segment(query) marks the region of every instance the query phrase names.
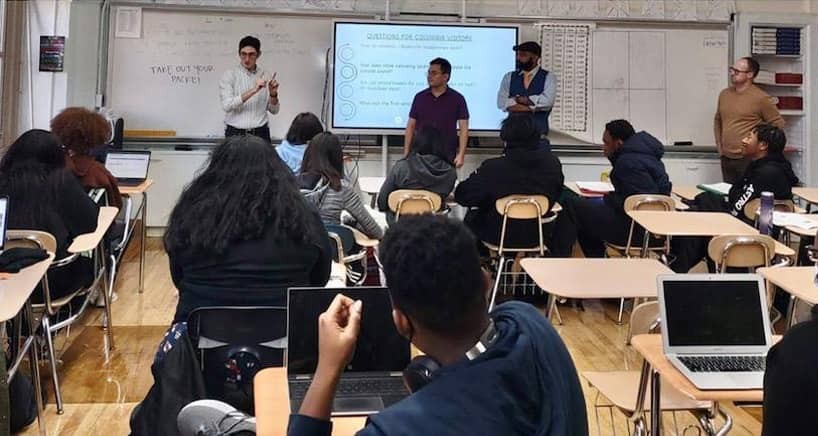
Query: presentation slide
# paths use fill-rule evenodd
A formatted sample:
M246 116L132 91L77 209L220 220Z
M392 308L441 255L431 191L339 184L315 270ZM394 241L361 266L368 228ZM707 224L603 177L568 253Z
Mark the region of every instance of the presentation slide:
M449 86L464 95L470 113L469 130L497 130L506 114L496 107L497 93L503 75L516 67L513 47L517 42L518 27L480 26L335 22L334 33L333 109L332 128L354 130L403 129L406 125L413 97L428 86L426 79L430 61L437 57L445 58L453 65Z

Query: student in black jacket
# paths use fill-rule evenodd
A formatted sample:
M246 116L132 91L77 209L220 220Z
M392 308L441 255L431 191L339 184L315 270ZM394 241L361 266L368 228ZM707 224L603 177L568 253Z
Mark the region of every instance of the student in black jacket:
M47 131L34 129L24 133L10 146L0 162L0 196L9 196L8 229L28 229L45 231L53 235L57 243L56 260L69 256L67 249L76 236L95 231L98 218L98 208L84 190L79 181L66 167L66 154L55 136ZM73 262L63 267L51 269L48 273L50 295L52 299L60 298L82 287L90 284L93 278L93 264L90 258L80 257ZM39 290L34 297L35 301L41 302L43 298Z
M750 201L761 196L762 191L772 192L776 200L792 200L792 189L799 181L783 152L786 142L786 136L782 129L768 124L758 124L742 141L743 154L752 160L740 181L732 186L726 198L707 192L698 195L691 204L691 210L727 212L749 224L753 223L744 215L744 207ZM709 238L693 237L673 238L671 252L675 258L670 266L675 272L686 272L705 257Z
M211 306L286 306L286 289L295 286L323 286L328 280L331 262L331 249L327 233L315 208L308 205L297 189L293 175L266 141L250 135L228 138L212 152L209 163L200 175L185 189L171 215L164 240L169 259L172 279L179 292L179 301L173 323L184 321L194 308Z
M454 194L456 202L463 206L472 208L466 215L464 221L478 239L494 244L499 244L502 222L502 218L495 208L495 200L513 194L545 195L549 200L549 208L558 200L564 183L561 161L549 151L539 147L540 134L532 117L527 114L510 116L503 121L499 137L505 142L505 151L503 156L487 160L464 181L457 186ZM536 221L522 222L515 220L508 225L506 236L506 247L530 246L533 238L537 236Z
M771 348L767 356L764 383L763 421L762 436L818 436L818 426L815 421L815 412L818 408L818 352L816 348L818 341L818 305L812 308L812 319L798 324L788 330L782 340Z
M603 136L603 152L612 164L610 179L615 191L606 194L602 200L579 198L564 204L565 212L560 216L556 231L561 232L561 237L568 246L573 245L572 235L576 235L585 256L599 258L604 256L604 241L619 245L626 245L631 223L624 210L624 203L628 196L639 194L659 194L670 195L671 183L661 160L664 152L663 145L655 137L644 131L636 132L628 121L620 119L607 122ZM633 237L641 242L641 232Z
M442 216L425 215L404 217L389 229L381 245L381 259L393 304L392 316L396 329L439 365L428 383L408 397L375 415L370 415L365 426L356 435L500 435L583 436L588 434L585 403L575 367L563 342L551 325L533 306L519 302L508 302L487 313L490 279L481 269L473 235L459 222ZM288 431L289 436L327 436L331 434L330 412L339 378L352 356L360 326L361 313L367 313L361 304L339 294L328 309L317 319L319 342L317 371L298 413L291 415Z

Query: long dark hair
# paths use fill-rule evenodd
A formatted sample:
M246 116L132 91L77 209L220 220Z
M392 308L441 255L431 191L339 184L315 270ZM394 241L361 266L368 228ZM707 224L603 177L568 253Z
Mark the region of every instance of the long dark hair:
M301 168L301 173L321 176L329 185L332 190L339 191L341 188L341 180L343 179L344 169L342 148L338 137L330 132L324 132L315 136L310 142L305 152Z
M295 145L305 144L309 141L316 135L322 132L324 128L317 116L310 112L302 112L295 117L286 135L286 139L290 144Z
M445 161L451 163L443 147L444 138L440 130L431 126L424 126L415 134L410 145L410 152L422 155L434 155Z
M41 226L47 211L57 200L57 195L68 176L65 153L57 138L47 130L33 129L24 133L12 143L0 162L0 194L9 196L11 204L8 226L28 228Z
M258 137L248 135L230 137L213 150L206 167L184 191L172 212L164 238L165 249L169 252L188 250L214 255L222 254L232 242L258 239L271 230L275 237L301 243L316 235L308 235L306 222L310 213L295 184L295 180L291 172L279 158L274 148Z

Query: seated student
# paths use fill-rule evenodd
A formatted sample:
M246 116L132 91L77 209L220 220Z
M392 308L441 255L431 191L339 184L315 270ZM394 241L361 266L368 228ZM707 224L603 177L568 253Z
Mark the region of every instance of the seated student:
M298 174L308 142L316 135L324 131L323 126L317 116L309 112L302 112L295 117L286 135L285 139L275 148L279 156L294 174Z
M213 150L208 164L183 192L171 214L163 242L169 258L171 276L180 296L173 323L185 321L194 308L211 306L286 306L286 289L295 286L323 286L329 278L331 262L331 249L327 234L316 211L305 202L295 185L293 177L266 141L250 135L230 137Z
M447 156L443 146L443 137L439 129L427 126L420 129L413 138L410 147L410 154L396 162L387 176L378 195L378 209L386 213L387 221L390 225L394 222L394 215L389 208L388 197L393 191L403 189L418 189L431 191L439 195L443 202L451 192L457 178L457 173L452 163L447 160Z
M499 137L504 141L505 147L503 156L487 160L464 181L459 184L455 191L455 201L463 206L473 208L466 214L464 222L472 231L478 239L494 244L499 244L502 221L502 216L496 212L495 203L497 199L514 194L545 195L549 200L549 208L557 201L562 190L564 179L561 163L558 158L549 151L540 147L540 133L533 118L527 114L510 116L503 121ZM505 247L518 247L531 244L532 235L537 236L536 221L526 222L512 221L507 228Z
M9 196L8 229L44 230L54 236L57 243L56 260L68 257L68 248L76 236L96 230L99 209L83 189L79 182L66 167L66 156L56 137L47 131L34 129L22 134L8 149L0 162L0 196ZM48 274L50 297L56 299L66 296L81 287L90 285L93 279L93 263L90 258L80 256L74 261L62 267L50 269ZM42 302L44 298L39 291L34 297L36 302Z
M563 342L548 320L532 306L519 302L507 302L487 314L490 279L481 269L475 239L463 224L442 216L409 216L390 227L381 245L381 259L393 302L393 320L398 331L440 366L429 383L400 402L370 417L358 436L404 434L433 435L521 435L568 436L588 434L585 403L575 367ZM327 435L331 433L330 411L339 377L352 356L360 326L362 304L339 294L317 321L320 342L317 371L298 414L291 415L288 431L289 436ZM493 321L497 338L478 356L469 358L466 354L486 332Z
M812 306L812 319L799 323L787 331L782 340L772 347L767 355L764 382L763 422L762 436L813 436L818 434L813 413L818 409L818 354L814 345L818 342L818 306Z
M614 188L613 192L606 194L602 200L579 198L566 202L563 213L558 220L555 231L576 236L585 257L600 258L604 256L604 241L623 246L627 243L631 221L624 211L624 203L627 197L636 194L660 194L669 195L671 191L671 183L661 160L664 150L663 145L655 137L644 131L636 132L628 121L620 119L607 122L603 136L603 153L611 163L610 181ZM569 247L573 244L573 237L565 237ZM574 229L570 227L569 221L573 221ZM641 238L641 234L633 238Z
M69 159L67 163L72 172L79 178L82 184L86 189L97 188L104 188L110 205L118 208L122 208L122 199L117 184L116 178L99 162L90 154L91 150L107 142L111 134L110 125L106 119L97 113L82 107L69 107L60 112L50 123L52 131L68 150Z
M750 201L761 196L762 191L772 192L776 200L792 199L792 187L799 182L790 163L783 154L786 138L784 130L769 124L758 124L742 141L742 151L744 156L750 158L751 162L741 179L730 188L727 198L707 192L698 195L690 204L692 210L726 212L752 225L752 221L744 215L744 207ZM672 239L671 252L676 257L670 266L675 272L686 272L700 261L706 257L707 244L710 238L692 237L680 237Z
M316 205L325 224L341 224L341 214L345 209L357 222L356 227L371 238L378 239L383 238L383 230L364 207L359 195L353 187L344 177L344 169L343 156L339 138L329 132L323 132L314 137L307 148L300 172L297 178L299 187L310 202Z

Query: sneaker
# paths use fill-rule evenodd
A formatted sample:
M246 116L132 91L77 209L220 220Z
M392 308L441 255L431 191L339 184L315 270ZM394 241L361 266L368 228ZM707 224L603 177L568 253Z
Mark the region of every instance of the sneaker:
M207 399L192 402L182 408L177 418L177 428L182 436L210 436L233 435L256 435L256 419L238 410L229 404L220 401Z

